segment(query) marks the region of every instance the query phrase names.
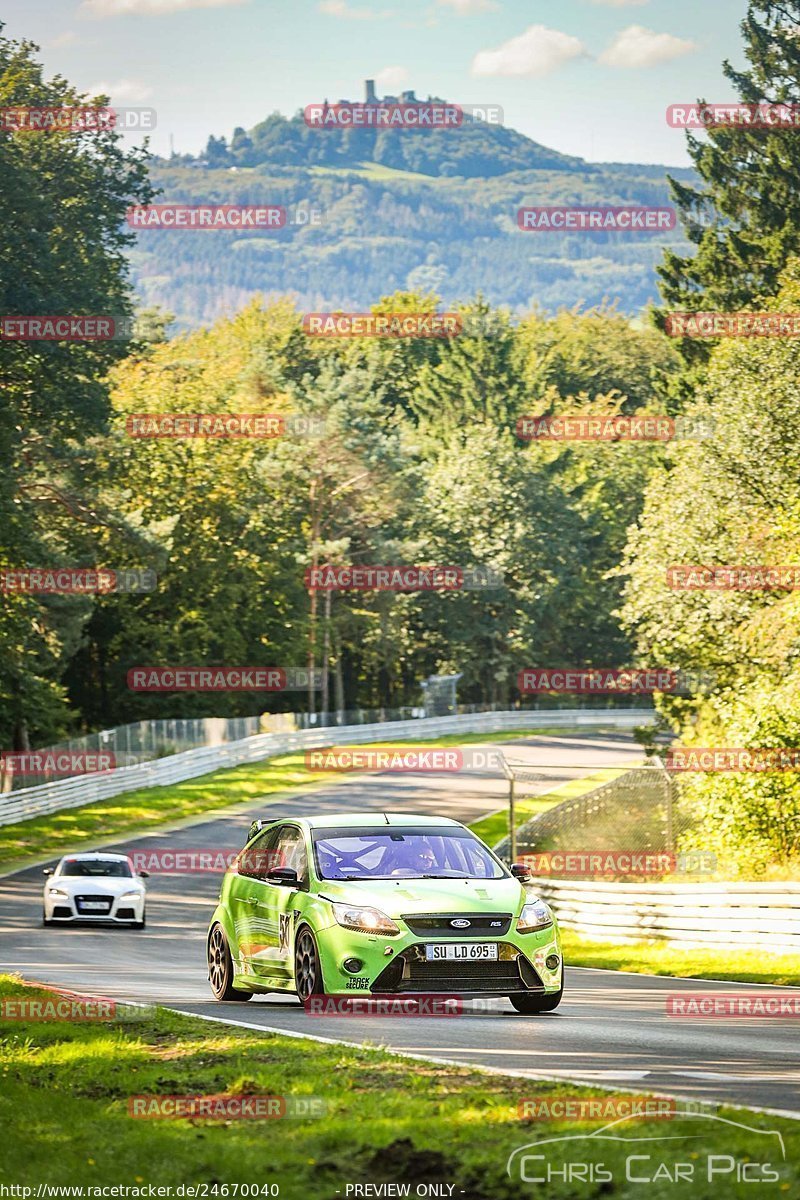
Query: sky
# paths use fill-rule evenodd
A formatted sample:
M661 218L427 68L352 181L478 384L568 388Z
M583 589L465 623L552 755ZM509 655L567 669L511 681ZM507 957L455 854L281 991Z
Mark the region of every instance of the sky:
M443 0L4 0L5 36L37 42L47 75L61 74L82 91L109 93L113 104L154 107L158 121L149 143L155 153L200 153L209 134L229 136L235 126L248 128L276 110L288 115L321 99L363 99L363 79L376 78L378 94L413 88L418 96L437 95L453 102L502 106L505 124L552 148L590 160L688 165L684 132L666 125L666 106L702 98L718 104L735 98L720 69L724 59L743 65L739 25L748 7L744 0Z

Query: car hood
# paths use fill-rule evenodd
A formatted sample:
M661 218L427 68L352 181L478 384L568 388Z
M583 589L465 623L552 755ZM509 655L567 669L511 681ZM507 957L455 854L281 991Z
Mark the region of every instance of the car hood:
M140 879L120 877L96 877L67 876L63 877L50 878L44 887L53 886L72 894L93 895L119 895L127 891L145 891Z
M324 880L320 882L320 894L334 901L378 908L390 917L415 914L501 912L515 914L523 899L524 890L517 879L508 877L495 880L404 879L349 881L336 881Z

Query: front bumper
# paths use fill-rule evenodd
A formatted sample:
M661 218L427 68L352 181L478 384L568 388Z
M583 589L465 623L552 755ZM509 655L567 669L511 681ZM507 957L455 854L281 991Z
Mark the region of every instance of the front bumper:
M506 996L514 994L545 994L557 992L561 986L562 966L560 941L556 924L534 933L522 934L512 930L499 937L459 938L465 942L492 942L498 945L498 959L426 961L426 944L445 944L453 941L453 937L420 936L406 931L392 937L360 933L334 925L317 932L318 947L321 958L326 993L364 996L407 993L469 996ZM344 961L357 959L362 965L357 971L345 969ZM556 956L559 961L551 970L546 964Z
M128 897L102 896L98 895L50 896L45 892L43 904L44 918L55 923L67 923L74 922L126 924L139 923L144 919L145 899L143 895ZM103 902L103 908L86 907L87 903L91 906Z

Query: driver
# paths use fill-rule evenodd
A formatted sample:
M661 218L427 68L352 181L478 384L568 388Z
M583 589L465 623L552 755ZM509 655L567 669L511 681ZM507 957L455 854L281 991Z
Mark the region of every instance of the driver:
M437 866L436 858L433 850L426 842L408 851L404 858L392 872L393 875L409 873L416 875L420 875L432 872Z

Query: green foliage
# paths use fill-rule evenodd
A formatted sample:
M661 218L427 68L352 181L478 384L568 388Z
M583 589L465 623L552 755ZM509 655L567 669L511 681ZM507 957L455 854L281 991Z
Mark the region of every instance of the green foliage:
M127 206L151 198L143 151L122 151L120 134L102 131L0 132L0 188L4 198L0 237L0 307L4 314L31 315L81 314L122 316L130 311L125 250L130 240L122 225ZM12 566L92 565L81 560L88 528L101 529L109 519L86 477L86 441L103 432L108 416L107 389L102 379L110 366L127 352L124 343L111 341L3 341L0 345L0 452L4 466L0 481L0 560ZM53 739L68 718L60 679L91 608L84 599L40 601L15 596L0 610L0 656L4 672L0 688L0 745L24 748L29 737ZM32 44L0 38L0 106L58 107L86 103L62 78L45 81Z
M672 191L697 252L690 256L670 250L659 272L663 297L672 309L736 311L777 293L781 273L790 257L800 252L800 203L796 182L800 166L800 129L762 129L709 127L701 137L688 135L688 149L702 182L701 188L676 180ZM754 105L762 101L795 103L800 83L799 0L751 0L741 26L748 66L741 72L725 61L723 71L741 101ZM707 345L685 339L682 347L688 361L706 360Z

